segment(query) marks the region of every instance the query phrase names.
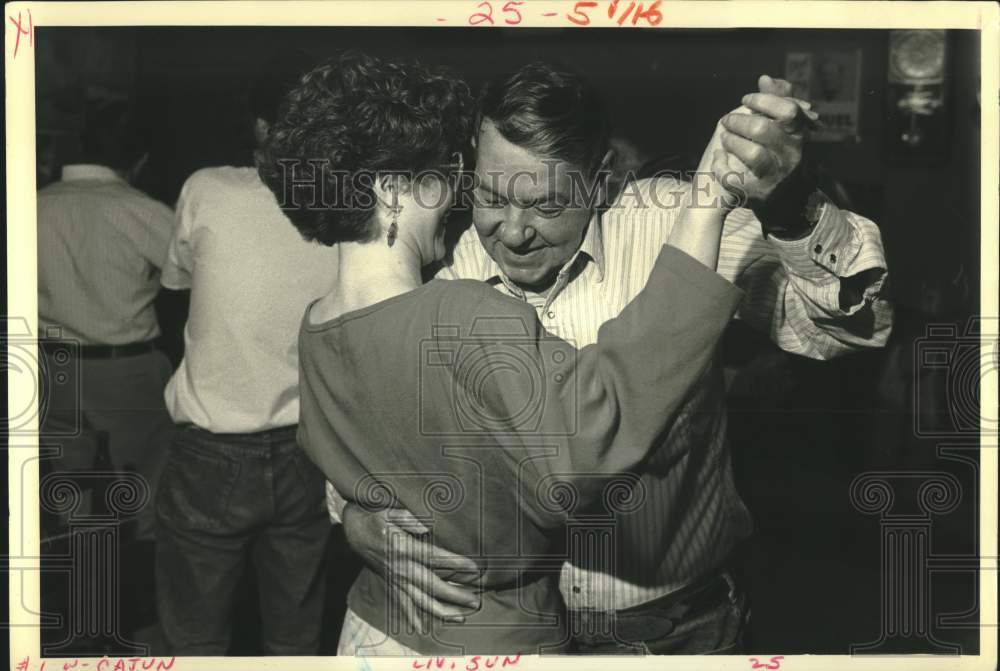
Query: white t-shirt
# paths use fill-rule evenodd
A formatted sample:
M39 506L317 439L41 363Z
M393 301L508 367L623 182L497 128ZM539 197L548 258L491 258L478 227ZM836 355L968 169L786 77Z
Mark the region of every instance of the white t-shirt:
M184 183L176 209L176 229L161 277L162 286L176 290L191 289L190 310L184 333L186 354L165 390L166 405L175 423L190 423L214 433L248 433L297 424L299 414L297 337L306 305L330 291L336 271L337 249L305 241L279 208L272 192L261 182L254 168L219 167L199 170Z

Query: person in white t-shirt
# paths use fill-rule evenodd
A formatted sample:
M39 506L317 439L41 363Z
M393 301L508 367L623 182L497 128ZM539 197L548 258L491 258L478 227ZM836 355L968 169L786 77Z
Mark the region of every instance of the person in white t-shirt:
M164 392L169 413L179 427L158 496L157 601L161 625L172 655L224 655L229 647L237 591L244 569L254 569L259 590L263 653L281 655L318 654L325 588L324 556L330 529L324 506L324 478L295 442L299 411L297 333L306 305L329 291L336 271L336 250L305 242L288 222L270 190L261 182L255 167L224 167L201 169L184 183L177 207L175 232L161 280L169 290L190 290L190 310L184 333L185 356ZM281 97L307 68L287 57L258 78L251 95L258 145L265 137Z

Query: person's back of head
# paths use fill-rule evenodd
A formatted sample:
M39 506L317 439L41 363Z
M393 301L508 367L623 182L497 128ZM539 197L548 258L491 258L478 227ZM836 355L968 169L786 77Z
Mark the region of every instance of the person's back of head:
M296 49L281 49L275 51L260 64L249 86L248 97L250 112L255 122L254 133L257 145L262 144L275 120L287 94L298 85L303 75L310 71L314 64L314 59L303 51Z
M377 233L372 217L377 201L374 190L376 179L382 175L417 176L449 166L467 143L472 99L465 82L445 69L429 67L416 62L383 59L351 50L332 58L308 73L290 94L259 157L259 173L303 238L329 246L340 242L371 241ZM315 206L318 197L323 206Z
M563 161L591 175L599 169L610 146L611 124L601 97L594 87L581 75L563 67L541 62L534 62L494 78L485 84L478 99L475 133L484 119L488 119L506 140L544 157Z
M134 105L124 101L91 101L87 106L84 128L81 137L81 145L80 162L111 168L130 181L139 170L147 155L149 142L148 130L140 124Z

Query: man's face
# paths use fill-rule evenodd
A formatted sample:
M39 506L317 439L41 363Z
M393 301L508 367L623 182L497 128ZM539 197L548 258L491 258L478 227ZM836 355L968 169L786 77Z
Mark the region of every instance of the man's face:
M477 182L473 214L473 222L484 248L513 282L529 290L544 291L555 281L557 273L579 248L592 213L586 202L586 193L572 188L571 173L574 167L562 161L547 159L505 140L490 120L483 119L476 141L476 172ZM590 188L589 180L577 175L576 183Z

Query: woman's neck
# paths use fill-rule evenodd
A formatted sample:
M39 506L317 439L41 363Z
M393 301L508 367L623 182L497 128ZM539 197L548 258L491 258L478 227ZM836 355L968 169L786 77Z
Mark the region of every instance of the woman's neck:
M367 243L348 242L338 244L338 261L335 279L331 291L313 307L312 322L327 321L347 312L358 310L417 288L422 284L420 258L413 248L400 238L391 249L382 239Z

